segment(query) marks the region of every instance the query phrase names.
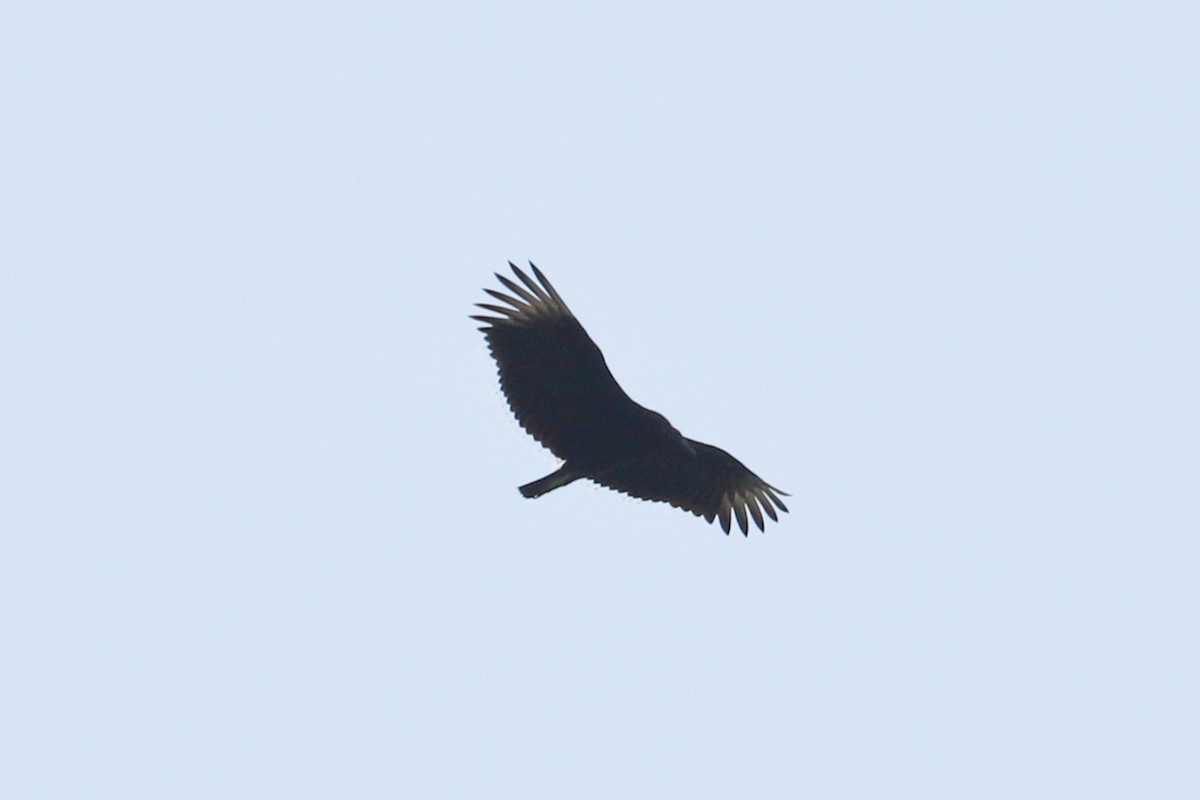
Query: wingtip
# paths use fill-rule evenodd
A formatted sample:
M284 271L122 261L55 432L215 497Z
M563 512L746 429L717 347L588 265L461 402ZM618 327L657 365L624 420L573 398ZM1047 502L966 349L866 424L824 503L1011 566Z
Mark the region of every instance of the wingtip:
M765 528L762 513L759 508L760 503L756 495L752 493L747 496L746 505L748 510L753 520L760 531L765 533Z
M490 331L495 324L501 322L499 319L480 315L469 315L469 319L470 319L487 324L490 327L484 328L479 328L479 330Z
M547 302L550 299L544 288L538 284L538 282L529 277L527 273L513 265L513 269L518 278L524 283L527 288L543 302Z

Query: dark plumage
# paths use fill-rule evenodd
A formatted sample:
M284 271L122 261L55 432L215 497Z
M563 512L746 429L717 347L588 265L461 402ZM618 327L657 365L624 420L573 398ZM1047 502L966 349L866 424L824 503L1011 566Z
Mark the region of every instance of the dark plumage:
M779 496L787 494L769 485L724 450L683 437L662 415L642 407L626 395L609 371L604 356L542 273L531 263L536 282L509 261L520 284L500 274L495 275L512 295L485 288L487 293L506 305L476 304L495 315L471 317L487 324L481 328L499 368L500 384L521 427L565 462L556 472L519 488L524 497L536 497L583 477L640 499L665 502L711 521L718 518L727 534L734 515L743 533L748 535L747 511L760 530L764 529L763 512L777 522L776 509L788 511Z

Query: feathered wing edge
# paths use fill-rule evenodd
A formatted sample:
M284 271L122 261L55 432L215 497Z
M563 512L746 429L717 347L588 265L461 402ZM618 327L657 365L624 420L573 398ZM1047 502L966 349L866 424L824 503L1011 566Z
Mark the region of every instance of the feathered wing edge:
M484 303L475 305L501 316L470 315L470 318L487 324L479 330L486 332L493 327L519 324L539 316L574 316L565 303L541 271L532 262L528 263L536 278L536 282L510 260L509 265L524 287L503 275L495 272L495 277L517 297L514 297L492 289L483 289L488 294L500 301L508 304L512 308Z
M691 509L693 514L704 517L710 524L719 517L722 529L728 535L731 531L731 514L736 517L740 529L744 535L749 536L747 516L748 510L759 530L765 532L764 520L759 507L774 521L778 523L778 517L772 503L785 513L789 511L778 495L790 496L786 493L764 482L729 491L723 494L716 512Z
M739 528L744 535L749 536L749 516L760 531L765 532L763 513L773 521L778 522L777 509L788 513L788 508L780 498L789 494L769 484L726 451L712 445L688 439L687 444L696 456L679 466L681 473L689 475L685 481L699 490L690 492L682 491L666 500L673 505L703 518L710 523L719 518L723 531L728 535L731 531L732 518L736 518Z
M703 518L710 524L719 518L724 533L729 534L735 518L742 533L749 536L750 520L765 533L764 514L775 522L779 521L777 511L789 512L781 496L787 497L787 493L767 483L730 454L720 448L693 440L686 440L695 454L691 458L672 452L663 459L640 464L632 471L617 470L598 475L584 476L598 484L638 499L665 503ZM655 476L658 480L646 481L645 471Z
M731 533L733 520L736 519L739 529L745 536L749 535L751 519L761 532L765 532L765 520L762 512L774 522L780 521L776 509L789 514L787 506L780 498L789 494L758 479L753 483L721 491L699 500L681 499L662 496L645 496L616 485L612 482L591 476L583 476L592 482L631 497L652 502L661 502L703 518L709 523L719 520L722 529L727 535Z

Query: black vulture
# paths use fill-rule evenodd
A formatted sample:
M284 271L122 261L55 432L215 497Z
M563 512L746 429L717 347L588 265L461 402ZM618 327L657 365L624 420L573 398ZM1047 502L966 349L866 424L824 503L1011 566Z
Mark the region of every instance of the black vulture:
M776 509L788 511L779 496L788 494L766 483L725 450L683 437L665 417L636 403L618 386L599 349L540 270L530 262L536 281L509 261L521 285L497 272L496 276L512 295L485 288L486 293L507 305L477 304L495 316L476 316L498 368L501 387L520 425L564 463L555 472L518 488L522 495L531 499L582 478L641 499L665 502L713 522L718 517L727 535L734 515L743 533L748 536L747 511L760 530L765 530L762 511L777 522Z

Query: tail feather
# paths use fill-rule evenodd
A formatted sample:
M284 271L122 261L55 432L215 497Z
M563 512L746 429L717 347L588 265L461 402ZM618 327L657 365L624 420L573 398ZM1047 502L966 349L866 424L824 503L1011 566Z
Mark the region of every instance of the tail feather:
M573 482L583 476L564 464L556 471L544 477L519 487L520 493L527 498L535 498L555 489Z

